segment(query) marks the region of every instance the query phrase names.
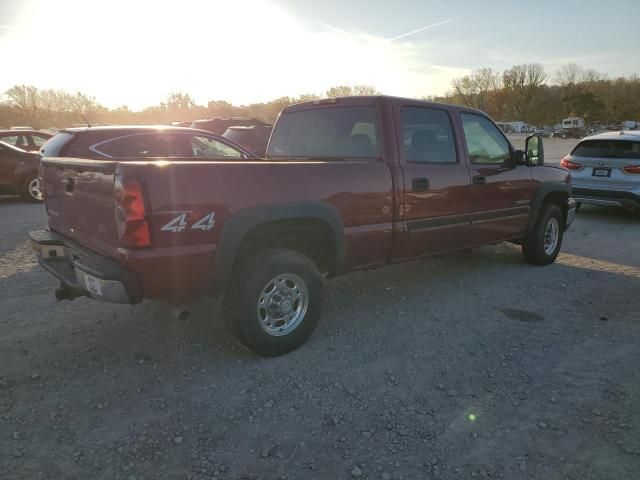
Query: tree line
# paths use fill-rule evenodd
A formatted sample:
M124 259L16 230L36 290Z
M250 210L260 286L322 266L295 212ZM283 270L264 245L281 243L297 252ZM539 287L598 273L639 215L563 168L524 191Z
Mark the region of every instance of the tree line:
M468 75L452 80L452 90L445 96L430 98L436 101L464 105L485 111L496 120L509 121L523 121L540 126L558 124L562 118L573 116L582 117L587 123L600 122L607 124L619 123L626 120L640 121L640 77L635 75L610 79L594 70L574 64L564 64L550 76L540 63L515 65L501 73L488 68L479 68Z
M160 104L148 107L140 111L132 111L126 105L110 109L98 103L95 98L80 92L72 93L61 90L41 89L32 86L20 85L8 89L5 93L5 97L0 103L0 128L11 126L25 125L37 128L62 128L85 123L85 119L92 124L169 124L173 122L185 122L204 118L238 116L256 118L266 122L273 122L281 110L290 104L315 100L326 97L336 97L356 95L375 95L380 93L370 85L338 86L328 89L324 95L316 94L306 94L295 97L282 97L268 102L237 106L223 100L212 100L205 105L198 105L188 93L180 92L172 92Z
M570 116L580 116L590 123L597 121L608 124L631 120L640 121L640 77L635 75L610 79L596 71L573 64L564 65L549 75L540 63L513 65L501 73L490 68L479 68L467 75L453 79L450 92L441 96L423 97L427 100L463 105L483 110L499 121L523 121L540 126L557 124L561 119ZM169 94L164 101L139 111L132 111L125 105L111 109L102 105L93 97L81 92L72 93L63 90L39 89L33 86L19 85L7 90L0 102L0 126L27 125L37 128L62 127L84 123L83 117L93 124L162 124L222 116L243 116L273 122L281 110L290 104L330 97L380 94L374 86L364 85L331 87L322 95L313 93L292 97L285 96L268 102L237 106L223 100L211 100L205 105L198 105L188 93L176 92Z

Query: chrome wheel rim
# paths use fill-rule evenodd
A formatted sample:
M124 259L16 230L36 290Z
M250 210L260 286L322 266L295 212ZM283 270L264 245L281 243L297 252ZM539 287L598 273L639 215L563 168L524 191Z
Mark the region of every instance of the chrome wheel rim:
M551 218L548 222L545 229L544 238L544 250L547 255L552 255L554 252L557 246L559 238L559 224L557 218Z
M28 191L32 198L39 201L43 199L41 183L39 178L33 178L29 183L27 187Z
M281 336L289 334L298 327L304 318L308 308L309 298L308 290L304 281L298 275L286 273L277 276L268 282L260 294L257 306L257 317L259 325L268 334L274 336Z

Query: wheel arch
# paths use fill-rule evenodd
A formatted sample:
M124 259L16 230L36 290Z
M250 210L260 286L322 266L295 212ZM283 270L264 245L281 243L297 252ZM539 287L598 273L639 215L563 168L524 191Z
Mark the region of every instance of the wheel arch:
M320 202L296 202L253 207L239 211L226 219L216 247L215 259L211 282L211 291L214 296L222 295L225 291L237 260L247 247L246 241L256 232L268 232L272 235L277 235L281 233L292 234L308 232L317 227L321 227L328 237L329 248L332 254L328 260L327 271L329 276L335 276L343 271L346 251L343 222L339 212L336 208L328 204Z
M531 211L525 234L529 234L533 229L544 204L549 203L557 205L562 211L565 224L567 217L567 203L570 193L570 186L563 182L545 182L540 185L536 191L531 202Z

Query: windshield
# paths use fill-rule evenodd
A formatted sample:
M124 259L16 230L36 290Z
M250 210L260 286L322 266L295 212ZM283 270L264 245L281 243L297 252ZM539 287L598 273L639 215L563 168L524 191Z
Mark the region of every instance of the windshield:
M380 157L377 114L375 107L329 107L287 113L281 116L274 131L269 147L268 156L273 158L282 157L346 158L365 158Z
M640 159L640 141L616 140L588 140L580 143L571 153L572 156L587 158L609 158L632 159Z

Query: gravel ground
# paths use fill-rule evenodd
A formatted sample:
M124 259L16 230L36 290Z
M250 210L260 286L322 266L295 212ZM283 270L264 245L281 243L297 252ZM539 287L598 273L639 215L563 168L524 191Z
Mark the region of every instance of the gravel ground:
M640 271L640 219L612 210L584 207L568 234L556 265L535 268L522 263L518 247L506 244L341 277L327 283L327 300L321 324L308 343L289 355L269 360L259 359L236 345L222 327L218 303L208 300L195 304L189 321L176 320L162 303L146 303L133 307L102 304L83 299L57 304L53 298L54 281L36 265L25 240L26 232L45 223L43 207L0 198L0 477L4 479L382 479L637 479L640 471Z

